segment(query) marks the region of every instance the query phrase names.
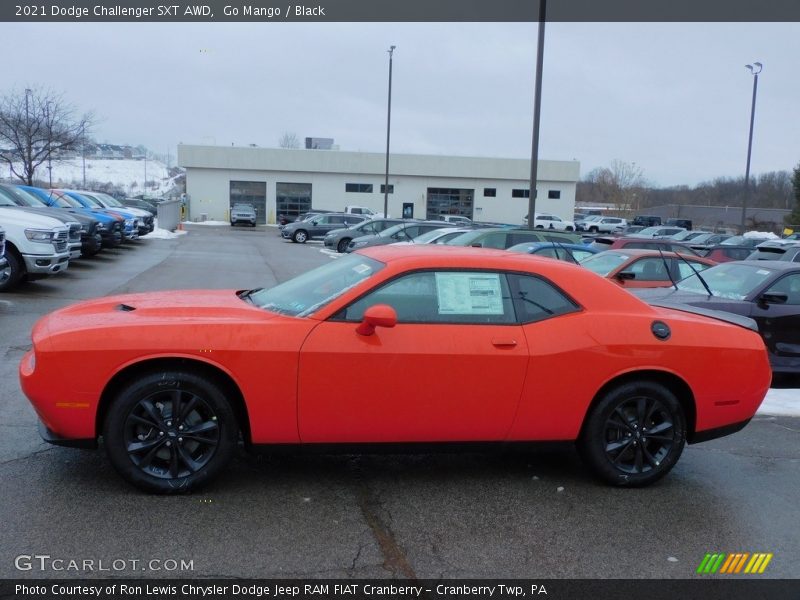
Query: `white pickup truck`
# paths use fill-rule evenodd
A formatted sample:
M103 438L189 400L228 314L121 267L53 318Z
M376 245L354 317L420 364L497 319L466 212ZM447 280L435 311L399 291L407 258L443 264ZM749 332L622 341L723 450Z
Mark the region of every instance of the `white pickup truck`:
M0 262L0 292L11 290L24 276L29 280L42 278L68 269L70 253L68 244L69 230L62 222L54 218L25 212L10 208L0 207L0 227L5 233L5 267Z

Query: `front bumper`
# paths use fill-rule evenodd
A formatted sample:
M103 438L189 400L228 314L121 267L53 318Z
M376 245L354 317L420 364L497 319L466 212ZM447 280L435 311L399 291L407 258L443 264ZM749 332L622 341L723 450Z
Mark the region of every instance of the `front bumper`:
M79 241L75 242L70 242L68 245L69 259L76 259L81 256L82 248L82 242Z
M51 255L38 255L24 254L23 257L28 275L50 275L67 269L70 256L69 251Z

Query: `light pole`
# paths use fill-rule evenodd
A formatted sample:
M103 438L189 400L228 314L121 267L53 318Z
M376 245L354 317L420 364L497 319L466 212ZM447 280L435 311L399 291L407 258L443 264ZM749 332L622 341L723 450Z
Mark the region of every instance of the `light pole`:
M396 46L392 45L388 51L389 55L389 68L388 91L387 127L386 144L385 171L384 198L384 209L383 214L385 218L388 218L388 198L389 186L388 182L389 170L390 129L391 115L391 101L392 79L392 68L393 52Z
M531 165L529 187L528 228L533 230L535 226L535 216L537 191L536 186L538 175L539 140L540 122L541 96L545 29L546 11L546 0L539 0L539 19L536 69L532 145Z
M744 65L754 77L749 133L745 178L744 185L744 194L742 206L741 222L740 226L743 234L746 229L746 213L749 194L749 179L751 160L752 143L757 90L758 78L759 73L763 70L763 64L759 62L754 62L753 65Z

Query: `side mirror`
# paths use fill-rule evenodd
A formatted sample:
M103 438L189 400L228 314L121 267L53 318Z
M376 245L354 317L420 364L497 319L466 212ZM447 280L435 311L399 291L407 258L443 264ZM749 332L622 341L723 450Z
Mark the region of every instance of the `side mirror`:
M788 300L788 294L784 293L774 292L767 292L762 294L759 298L759 304L765 307L770 304L785 304Z
M311 223L311 225L317 226L319 223L320 222L316 220L312 220Z
M621 281L628 280L633 280L636 278L636 274L634 272L628 271L622 271L616 275L616 278Z
M369 336L373 334L376 327L384 327L391 328L395 326L397 322L397 316L396 312L391 306L384 304L378 304L370 307L365 311L362 321L356 329L357 334L365 336Z

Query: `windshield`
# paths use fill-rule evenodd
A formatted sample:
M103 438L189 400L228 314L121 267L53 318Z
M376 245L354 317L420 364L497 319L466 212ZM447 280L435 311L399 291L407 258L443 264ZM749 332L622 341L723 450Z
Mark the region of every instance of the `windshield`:
M7 188L4 188L8 193L18 199L22 204L26 206L39 208L46 207L46 204L40 200L31 193L16 187L11 187Z
M626 255L614 252L605 252L589 257L580 262L582 266L600 275L605 276L625 262L629 257Z
M646 236L650 236L655 235L663 229L659 226L651 226L653 227L648 227L638 232L639 235Z
M742 301L772 275L772 270L762 267L731 262L713 267L703 271L701 276L714 296ZM677 283L677 288L684 291L706 295L709 294L695 273Z
M123 207L125 206L115 198L109 195L104 193L98 194L106 204L111 206L118 207Z
M477 230L464 233L455 237L447 242L446 241L446 245L467 246L471 245L472 243L487 232L487 230Z
M280 314L301 317L308 316L383 268L384 263L356 254L352 254L312 270L273 288L256 292L249 296L256 306Z
M707 234L700 232L687 230L676 233L672 237L672 239L678 241L686 241L695 239Z
M447 229L435 229L422 234L412 239L415 244L426 244L435 239L446 233L451 231Z
M60 194L55 192L51 192L51 198L54 198L56 206L63 208L84 208L82 204L76 200L64 194Z
M80 194L80 197L84 199L90 205L96 208L105 208L101 203L94 198L85 194Z
M405 228L406 224L402 223L388 228L377 234L382 237L391 237L395 234L401 231Z

